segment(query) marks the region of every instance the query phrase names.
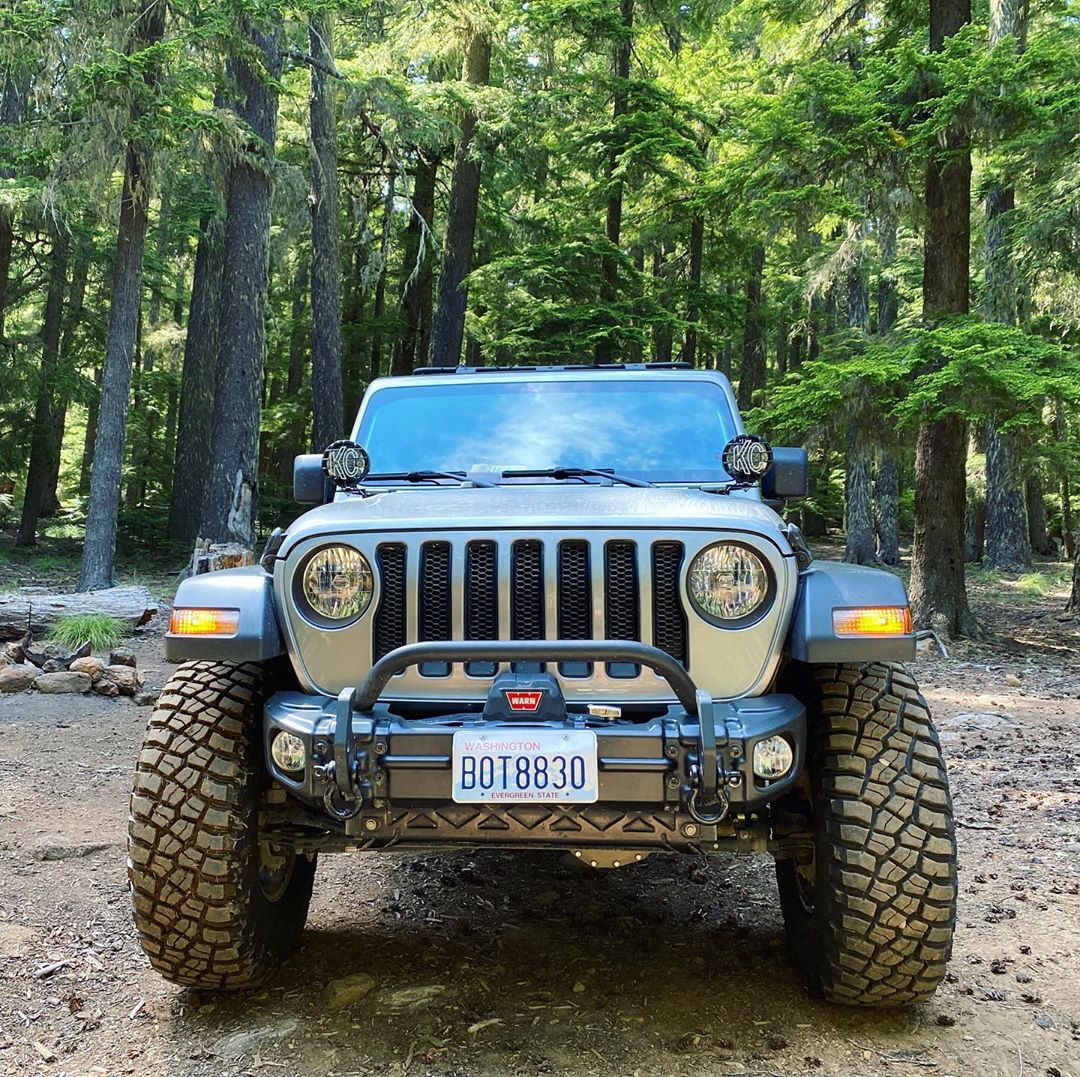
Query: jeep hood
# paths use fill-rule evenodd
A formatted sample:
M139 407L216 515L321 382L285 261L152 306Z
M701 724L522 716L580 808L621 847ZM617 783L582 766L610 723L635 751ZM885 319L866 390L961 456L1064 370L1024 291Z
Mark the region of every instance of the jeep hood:
M297 543L313 538L363 532L428 531L435 533L463 529L474 532L506 530L527 531L590 528L653 528L663 530L708 529L749 532L768 536L786 553L790 547L781 534L781 520L773 510L755 498L708 493L697 489L636 488L554 483L541 486L506 486L491 488L439 487L389 490L364 497L351 495L308 512L291 525L278 555L284 558Z

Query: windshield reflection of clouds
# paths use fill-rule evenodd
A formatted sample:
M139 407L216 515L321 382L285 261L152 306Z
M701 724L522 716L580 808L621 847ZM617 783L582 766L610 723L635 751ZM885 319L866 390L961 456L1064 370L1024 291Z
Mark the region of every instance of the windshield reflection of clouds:
M645 475L674 472L670 479L700 474L701 480L724 477L719 454L733 430L725 398L716 386L702 382L662 385L650 381L618 385L608 381L588 385L578 382L515 382L453 386L394 387L376 392L368 406L358 438L371 454L373 472L427 469L498 472L505 469L537 469L561 466L608 467Z

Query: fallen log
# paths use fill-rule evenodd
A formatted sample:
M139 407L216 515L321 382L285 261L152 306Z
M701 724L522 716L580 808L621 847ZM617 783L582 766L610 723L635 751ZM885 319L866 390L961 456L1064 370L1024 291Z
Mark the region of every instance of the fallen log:
M139 586L121 586L92 592L64 594L51 594L39 588L29 588L0 594L0 639L22 639L29 629L35 635L42 632L59 619L78 614L100 614L115 617L130 628L145 624L157 611L157 607L146 588Z

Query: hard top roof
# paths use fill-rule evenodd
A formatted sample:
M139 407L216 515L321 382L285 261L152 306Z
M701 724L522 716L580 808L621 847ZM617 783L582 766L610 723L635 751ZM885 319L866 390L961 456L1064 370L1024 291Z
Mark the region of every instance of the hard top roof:
M550 365L454 366L431 366L416 368L412 373L416 376L458 374L462 375L503 373L512 374L533 372L540 373L562 372L585 373L623 370L632 371L676 370L691 370L695 368L689 362L671 361L669 362L642 362Z

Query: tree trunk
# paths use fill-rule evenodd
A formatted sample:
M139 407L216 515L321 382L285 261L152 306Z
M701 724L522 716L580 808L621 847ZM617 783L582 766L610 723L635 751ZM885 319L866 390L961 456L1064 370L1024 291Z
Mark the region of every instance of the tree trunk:
M623 197L623 184L618 172L623 140L621 121L627 110L634 9L634 0L620 0L620 31L615 43L613 58L613 76L612 136L606 171L607 199L605 233L609 246L601 258L601 281L600 296L603 320L607 327L608 332L598 338L595 349L596 363L612 362L614 358L614 334L618 327L613 323L609 311L603 308L613 304L618 294L619 280L619 253Z
M289 338L289 356L283 399L297 406L304 382L304 376L307 365L307 346L310 338L306 318L309 271L306 260L300 255L291 284L291 310ZM271 472L276 475L280 485L286 489L291 487L294 456L304 449L306 426L297 407L297 413L282 432L276 447Z
M313 447L317 452L342 436L343 422L341 333L341 270L340 265L335 101L328 76L323 66L312 64L310 70L311 175L311 335ZM333 68L332 23L328 13L312 14L309 25L310 53L323 65Z
M434 215L438 157L418 148L416 153L410 221L406 229L403 254L400 299L402 326L393 350L391 370L392 375L406 375L426 360L430 344L432 311L433 257L431 227Z
M58 360L59 371L57 404L53 414L48 475L41 508L42 516L53 516L59 511L60 505L58 491L63 441L72 388L76 377L77 366L73 356L75 339L83 318L92 244L88 236L81 236L77 239L70 287Z
M36 529L49 479L54 431L53 419L56 396L57 367L63 316L63 303L67 280L68 238L66 231L61 230L54 235L41 334L42 349L31 434L30 454L19 530L16 539L16 546L33 546L36 541Z
M97 425L101 390L103 379L103 369L99 366L94 368L94 382L95 388L88 405L87 420L82 457L80 467L79 490L80 496L85 496L89 494L94 446L96 442Z
M5 201L0 204L0 341L4 338L5 315L8 302L8 290L14 238L14 214L11 206ZM0 91L0 126L15 126L19 121L23 112L24 93L9 71L5 71L2 91ZM0 178L9 179L14 175L14 169L0 166Z
M983 432L987 447L986 466L986 535L984 565L1008 572L1021 572L1031 564L1031 545L1028 526L1021 443L1014 434L1000 435L992 423L985 423ZM986 230L985 313L987 319L1009 325L1015 324L1017 313L1016 276L1013 262L1010 222L1015 200L1013 189L993 177L985 195ZM989 48L993 51L1005 37L1020 37L1026 12L1016 0L990 0Z
M222 273L224 261L223 226L218 215L207 213L202 220L193 273L180 388L179 411L168 532L170 539L185 546L191 545L197 536L202 513L208 471L207 450L211 438L222 292Z
M877 557L882 563L892 566L899 564L899 529L898 516L899 494L899 471L894 440L886 435L879 442L874 484L876 549ZM896 252L898 227L895 214L889 213L882 217L879 226L879 255L882 267L878 279L876 298L878 336L885 336L892 332L899 310L898 282L893 268Z
M899 473L894 450L881 448L877 459L874 483L876 550L878 560L887 565L894 566L900 562L898 527Z
M967 492L964 522L964 557L966 563L977 563L983 561L985 546L987 510L985 498L969 488Z
M869 428L870 417L865 411L850 420L847 443L847 463L845 479L845 562L864 565L873 563L876 559L873 505L872 470L873 451Z
M136 333L136 342L133 360L133 386L129 411L129 426L132 430L129 458L129 477L124 499L126 507L130 509L141 504L145 495L145 468L147 460L147 447L150 437L149 425L152 417L144 409L144 374L152 371L153 365L152 352L143 348L144 318L140 312Z
M239 120L253 131L255 139L229 168L218 366L216 379L210 467L200 535L214 542L235 542L249 548L254 546L257 489L260 409L265 353L265 326L267 301L271 181L277 114L277 91L274 85L281 72L280 27L261 29L245 20L244 31L252 51L233 57L227 66L239 93L235 108ZM253 67L253 56L258 55L262 71Z
M935 627L953 637L973 634L978 630L968 607L963 558L967 435L965 422L954 415L921 424L917 438L915 472L915 522L910 592L914 618L919 627ZM951 129L931 151L926 172L923 295L924 319L930 324L950 315L969 312L970 204L971 159L967 137L960 129ZM970 21L970 0L930 0L930 51L940 52L946 40Z
M1016 434L999 434L991 423L983 425L986 448L986 529L983 565L1010 573L1019 573L1031 566L1031 544L1028 525L1024 469L1020 441Z
M923 424L918 430L915 467L915 517L910 594L913 611L918 626L935 628L953 637L974 634L976 627L968 606L964 578L964 529L966 494L966 479L963 467L939 466L965 457L967 441L966 423L955 415L935 422Z
M651 353L653 362L668 362L672 360L673 342L673 330L669 320L654 322L651 332ZM652 269L652 276L656 284L656 291L662 293L668 270L668 257L671 252L666 244L661 243L653 250Z
M472 109L466 109L461 121L461 136L456 149L438 294L438 303L433 325L431 349L432 365L458 365L461 355L467 305L466 279L471 269L480 188L481 164L473 146L478 117ZM466 43L462 79L470 85L487 85L490 77L491 39L487 28L470 29Z
M148 219L152 157L150 144L135 138L127 146L104 363L102 391L99 407L84 548L78 583L79 592L110 587L112 583L120 485L126 437L126 418L136 334L141 303L142 263ZM151 49L163 36L166 8L162 0L147 0L131 30L134 49ZM150 63L142 75L151 95L155 90L158 78L157 63ZM142 119L142 106L132 108L134 120Z
M752 405L754 392L764 387L766 366L765 320L762 302L762 280L765 254L763 245L757 244L751 251L750 270L746 280L745 297L745 312L741 362L739 371L738 392L738 403L740 410L746 412Z
M1068 604L1066 608L1066 612L1071 612L1080 620L1080 548L1078 548L1073 564L1072 583L1070 597Z
M871 564L876 558L873 506L872 474L874 419L869 402L860 393L852 403L851 416L848 427L845 478L845 562L857 564ZM857 249L858 256L849 273L847 284L847 306L848 326L864 339L869 330L869 296L864 264L863 240L860 235Z
M689 245L689 263L688 288L690 295L687 311L687 325L685 330L680 360L695 365L697 361L698 339L697 323L699 316L698 292L701 282L704 234L704 215L698 213L692 218Z
M1026 498L1031 550L1045 557L1055 551L1047 533L1047 519L1044 499L1042 475L1037 472L1029 474L1026 483Z
M34 635L40 633L61 618L79 614L94 613L117 618L131 628L144 624L156 613L157 607L146 588L139 586L122 586L97 591L93 594L43 594L36 590L23 590L0 594L0 639L20 639L30 629Z
M1064 466L1061 470L1059 488L1062 517L1062 558L1067 561L1074 560L1078 544L1071 498L1071 487L1068 467ZM1054 426L1055 438L1060 445L1065 443L1069 433L1063 403L1059 401L1056 405Z
M306 347L309 335L306 331L306 296L309 280L309 268L306 261L301 256L295 271L292 286L291 309L289 340L289 357L284 394L284 399L293 402L302 389L307 355ZM294 446L299 450L300 442L298 437Z
M365 287L370 237L368 223L367 176L361 193L352 200L353 224L351 228L347 261L349 268L345 281L343 304L342 346L343 350L343 399L346 407L351 409L361 393L365 379L366 365L362 352L366 337L362 322L367 293Z
M388 181L385 200L380 242L380 262L374 297L373 318L374 325L371 346L369 372L369 382L379 377L382 372L383 319L385 314L385 301L396 179L395 175L391 174Z

